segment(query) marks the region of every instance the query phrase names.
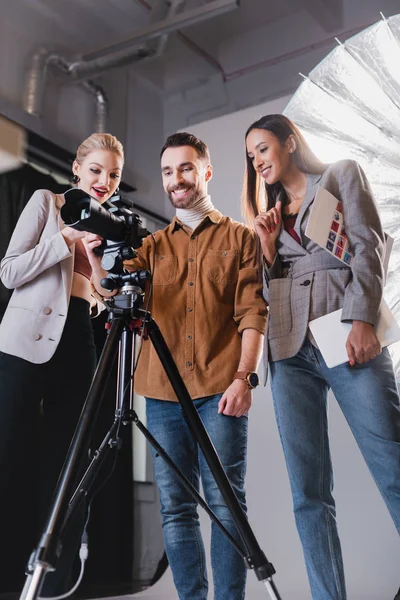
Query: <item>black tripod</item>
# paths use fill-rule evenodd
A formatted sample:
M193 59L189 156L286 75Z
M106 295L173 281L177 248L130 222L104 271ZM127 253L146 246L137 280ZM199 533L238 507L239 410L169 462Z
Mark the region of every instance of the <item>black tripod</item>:
M272 578L275 570L261 549L226 475L214 448L187 390L159 328L149 314L141 308L143 300L142 290L129 282L139 282L142 277L135 272L119 278L126 282L119 293L108 302L108 335L79 421L66 458L53 498L53 502L38 546L31 556L27 577L20 600L36 600L40 592L46 573L55 569L60 538L74 511L89 493L96 476L110 449L118 449L120 442L118 436L121 425L133 422L168 465L172 468L186 488L205 510L246 562L248 568L254 569L258 579L263 582L272 600L281 600ZM201 449L239 532L243 548L230 534L187 479L140 421L132 406L133 391L134 343L135 335L144 329L151 340L182 407L192 432ZM86 448L96 414L104 394L112 365L118 351L118 368L117 401L114 423L94 455L79 484L75 489L76 478L85 457ZM129 402L124 391L130 387Z

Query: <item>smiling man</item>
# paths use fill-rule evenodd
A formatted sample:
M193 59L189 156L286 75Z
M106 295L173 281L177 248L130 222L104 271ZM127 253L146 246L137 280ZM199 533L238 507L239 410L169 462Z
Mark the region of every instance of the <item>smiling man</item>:
M257 246L254 232L244 225L224 216L214 207L208 192L208 184L213 176L208 147L200 140L187 132L169 136L161 152L161 166L164 189L176 210L176 216L167 228L155 234L155 245L151 238L146 239L136 259L125 265L130 269L144 268L153 270L153 289L149 309L160 327L181 375L213 443L242 507L246 510L244 483L246 464L248 413L252 400L252 389L259 383L256 371L260 358L266 319L266 307L261 295L261 282L257 260ZM206 499L215 513L235 538L239 540L232 518L214 481L207 464L191 434L177 399L150 341L144 341L135 379L135 391L146 397L148 428L189 480L198 488L201 479ZM199 527L196 503L162 459L153 453L156 479L160 493L165 547L180 600L207 600L208 585L203 544ZM245 592L246 569L244 561L217 527L212 523L211 558L216 600L243 600Z

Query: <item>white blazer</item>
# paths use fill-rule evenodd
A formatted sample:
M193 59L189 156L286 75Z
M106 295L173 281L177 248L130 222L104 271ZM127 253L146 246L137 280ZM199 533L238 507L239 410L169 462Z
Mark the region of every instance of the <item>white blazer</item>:
M67 315L72 283L74 259L74 246L70 249L61 233L63 223L60 214L60 210L65 201L63 195L57 195L47 190L37 190L33 195L24 209L14 231L5 256L0 264L0 278L4 285L14 291L0 325L0 351L19 357L36 364L47 362L53 355L61 338Z

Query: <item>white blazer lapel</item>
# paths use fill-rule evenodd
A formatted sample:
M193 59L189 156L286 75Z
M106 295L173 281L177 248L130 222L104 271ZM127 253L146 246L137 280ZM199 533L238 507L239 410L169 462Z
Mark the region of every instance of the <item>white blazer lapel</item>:
M70 268L70 258L59 262L61 270L63 285L66 294L67 300L67 305L68 305L72 287L73 269ZM60 231L64 228L64 223L61 217L60 211L65 202L64 194L56 194L56 209L58 213L57 217L58 223L58 230ZM75 244L70 248L72 256L72 261L74 261L75 255Z

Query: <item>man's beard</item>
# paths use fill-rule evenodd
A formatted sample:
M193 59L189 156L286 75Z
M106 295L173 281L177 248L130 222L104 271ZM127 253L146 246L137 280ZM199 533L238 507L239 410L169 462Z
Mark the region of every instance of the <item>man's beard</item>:
M199 198L199 192L196 188L195 184L188 184L184 186L177 186L170 190L168 190L168 196L171 203L175 208L183 209L187 209L192 207ZM176 190L180 189L186 189L190 192L182 199L178 198L174 198L172 193Z

